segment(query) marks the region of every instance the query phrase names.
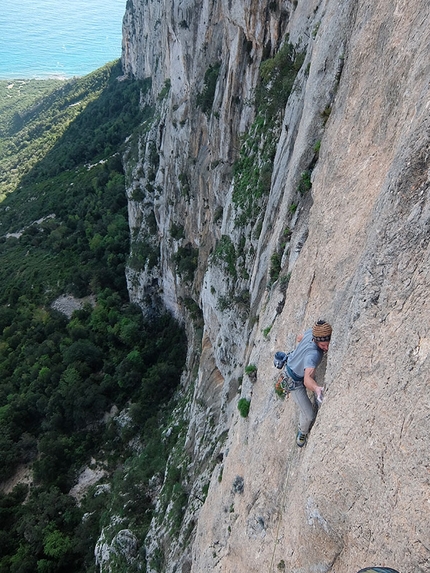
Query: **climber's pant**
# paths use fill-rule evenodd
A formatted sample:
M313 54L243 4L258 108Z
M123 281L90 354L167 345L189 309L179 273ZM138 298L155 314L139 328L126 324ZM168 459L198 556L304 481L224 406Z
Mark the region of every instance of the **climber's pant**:
M304 385L301 385L291 392L291 396L292 396L299 409L299 429L302 433L307 434L315 418L316 414L313 407L312 403L308 396L306 388Z

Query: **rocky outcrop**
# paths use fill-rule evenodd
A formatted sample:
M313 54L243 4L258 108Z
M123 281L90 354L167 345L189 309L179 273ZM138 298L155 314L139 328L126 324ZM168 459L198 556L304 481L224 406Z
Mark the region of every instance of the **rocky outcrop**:
M352 573L369 564L385 564L402 572L426 572L430 565L428 468L429 464L428 414L430 227L429 180L429 9L427 0L400 1L213 2L129 0L124 21L123 62L125 74L153 81L144 99L157 110L130 147L127 158L129 211L136 264L127 270L130 295L148 313L163 304L186 324L190 342L189 373L183 388L193 396L185 412L190 426L186 440L188 501L181 531L173 537L161 521L155 521L148 544L148 571L187 572L275 571ZM299 451L295 444L296 413L292 400L281 401L274 392L273 352L292 348L296 334L322 315L334 325L333 342L318 379L327 392L306 447ZM271 128L254 98L263 74L289 41L297 75L285 105ZM257 167L256 187L269 172L268 192L255 198L254 210L245 208L250 192L238 198L238 180ZM239 396L251 400L248 418L242 418L236 407ZM246 170L239 172L237 160L253 157ZM257 378L247 376L246 366L256 365ZM268 141L273 143L273 156L266 155Z

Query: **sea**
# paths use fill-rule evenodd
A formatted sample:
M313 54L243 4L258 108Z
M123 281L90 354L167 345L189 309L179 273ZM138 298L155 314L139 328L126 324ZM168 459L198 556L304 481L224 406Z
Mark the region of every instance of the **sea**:
M0 80L23 79L71 78L86 75L107 63L121 57L122 21L125 12L126 0L1 0L0 13Z

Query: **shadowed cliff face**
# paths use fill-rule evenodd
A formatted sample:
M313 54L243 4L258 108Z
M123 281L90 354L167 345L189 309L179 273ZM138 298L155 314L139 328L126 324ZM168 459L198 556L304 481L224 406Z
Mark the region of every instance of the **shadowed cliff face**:
M391 566L403 573L428 571L430 566L429 507L429 354L430 202L429 197L430 19L428 1L262 2L148 2L129 0L124 23L123 69L136 77L151 77L156 120L145 126L128 155L129 214L135 249L142 244L154 254L153 262L127 271L131 297L147 311L162 303L185 321L191 339L188 384L194 383L194 395L188 411L189 499L201 488L202 474L210 484L206 499L188 506L179 538L170 538L162 522L155 523L148 546L149 558L160 548L165 556L164 571L191 572L276 571L354 573L368 564ZM273 352L292 348L297 334L321 316L332 322L334 333L327 359L316 377L327 393L306 447L299 451L294 443L297 418L293 400L279 400L272 388L279 372L273 367ZM296 54L302 54L293 89L274 128L253 139L259 112L254 102L262 62L272 60L281 49L287 33ZM233 166L246 148L263 171L266 138L275 142L267 193L255 199L257 207L250 215L238 198L238 171ZM248 418L241 418L236 407L239 396L252 400ZM249 363L257 366L256 381L243 372ZM222 434L227 441L210 442ZM195 351L201 332L201 352ZM198 362L198 375L190 369Z

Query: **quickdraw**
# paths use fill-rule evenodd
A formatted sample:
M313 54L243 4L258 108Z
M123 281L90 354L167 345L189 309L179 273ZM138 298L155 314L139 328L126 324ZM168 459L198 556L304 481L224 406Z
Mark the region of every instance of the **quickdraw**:
M277 395L284 398L289 396L290 391L291 392L304 385L302 381L295 381L289 376L284 372L280 376L275 384L275 391Z

